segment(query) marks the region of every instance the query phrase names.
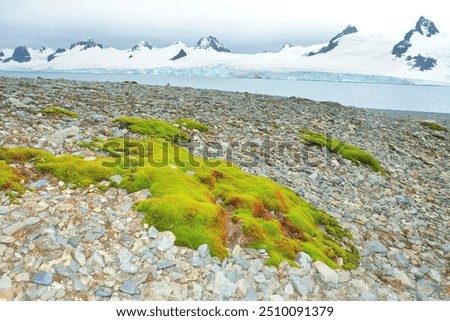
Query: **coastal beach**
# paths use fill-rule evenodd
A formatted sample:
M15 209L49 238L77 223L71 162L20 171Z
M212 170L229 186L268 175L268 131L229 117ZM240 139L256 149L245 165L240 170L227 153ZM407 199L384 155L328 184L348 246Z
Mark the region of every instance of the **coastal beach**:
M357 269L331 268L303 252L298 253L294 265L283 262L278 266L266 265L269 255L265 250L244 247L239 238L229 237L228 257L221 259L211 256L210 245L192 249L177 245L174 233L142 225L144 214L136 210L133 202L153 197L146 189L131 193L113 185L115 177L100 184L83 187L71 186L52 175L35 172L31 163L20 164L28 174L23 183L26 191L12 198L6 189L0 191L0 299L15 300L369 300L450 300L450 235L449 231L450 187L450 114L436 114L382 111L348 107L332 102L319 102L298 97L284 97L183 87L142 85L134 82L97 82L0 77L0 148L30 147L58 155L69 154L95 160L103 153L86 147L97 139L119 138L124 136L141 137L113 120L121 116L163 120L169 123L186 118L198 121L208 126L208 132L188 129L194 154L205 158L230 160L247 173L268 178L288 188L317 208L329 214L354 237L352 241L361 258ZM385 175L346 159L324 147L311 146L302 139L301 130L310 130L358 147L374 156L384 169ZM70 117L44 113L44 109L52 106L63 108L78 115Z

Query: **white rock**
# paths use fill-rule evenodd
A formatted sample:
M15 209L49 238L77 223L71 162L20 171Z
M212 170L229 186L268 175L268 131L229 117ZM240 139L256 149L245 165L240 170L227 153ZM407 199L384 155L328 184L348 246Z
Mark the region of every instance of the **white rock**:
M236 285L234 284L230 281L226 277L223 272L219 271L215 273L215 275L213 293L221 298L228 298L234 295L236 290Z
M317 261L313 263L314 267L321 276L324 282L328 283L337 284L339 280L339 275L333 270L325 264L323 262Z

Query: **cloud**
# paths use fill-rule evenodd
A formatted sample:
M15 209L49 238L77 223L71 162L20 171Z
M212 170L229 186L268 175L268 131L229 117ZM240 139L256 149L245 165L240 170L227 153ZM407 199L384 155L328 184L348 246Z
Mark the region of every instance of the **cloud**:
M414 0L410 0L406 7L401 1L383 0L368 2L352 0L332 1L328 0L302 1L294 0L260 1L252 0L126 0L98 0L86 1L64 0L17 0L3 3L0 13L0 47L15 46L19 43L34 46L46 45L55 47L66 46L72 42L91 35L108 46L114 46L123 48L130 47L139 40L148 40L158 46L163 46L177 40L182 40L191 46L202 36L211 34L216 36L234 51L255 51L267 45L266 49L271 50L278 48L285 42L300 44L308 44L325 41L349 24L354 24L362 31L382 31L394 28L404 31L411 27L420 15L424 14L437 23L438 28L445 30L450 24L444 11L438 5L438 0L428 0L426 6L414 5Z

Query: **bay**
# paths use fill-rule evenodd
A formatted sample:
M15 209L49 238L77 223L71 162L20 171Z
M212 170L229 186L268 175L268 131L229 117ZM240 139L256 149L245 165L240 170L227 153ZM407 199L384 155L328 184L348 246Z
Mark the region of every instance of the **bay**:
M0 76L34 78L39 77L51 79L64 79L88 81L109 81L114 82L135 81L140 84L157 85L167 85L185 87L254 93L289 97L292 96L306 98L321 101L331 101L354 107L376 109L439 113L450 113L450 86L409 85L341 82L265 79L231 78L204 77L173 75L126 74L122 73L87 73L65 72L24 72L0 71Z

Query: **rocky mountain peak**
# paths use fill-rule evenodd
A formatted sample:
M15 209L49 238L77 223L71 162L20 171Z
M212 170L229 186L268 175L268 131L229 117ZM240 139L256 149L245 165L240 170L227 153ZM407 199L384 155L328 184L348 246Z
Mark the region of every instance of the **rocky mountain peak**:
M12 57L3 60L3 63L6 63L12 60L13 61L17 61L15 62L22 63L27 62L31 60L31 58L30 54L28 50L25 46L20 46L15 49L13 54Z
M195 49L212 49L218 52L232 52L222 44L216 37L212 36L206 36L208 37L203 37L198 41L196 47L195 45Z
M344 29L344 30L333 37L326 46L322 47L321 49L317 51L312 51L305 55L309 56L313 56L317 54L327 53L328 52L332 50L336 47L337 47L339 42L338 40L344 36L358 32L357 28L355 26L349 25Z
M358 32L357 28L355 26L349 25L343 30L343 31L339 33L330 40L330 42L333 42L342 37L349 34L356 33Z
M103 45L95 42L93 38L91 37L87 38L89 39L84 40L71 44L70 49L72 49L77 46L82 46L81 50L86 50L92 48L98 47L102 49L103 49Z
M419 33L428 37L430 37L439 33L439 31L431 20L426 19L424 16L421 16L417 22L416 24L415 31L419 32Z
M151 50L155 47L147 41L142 41L140 42L131 48L131 51L138 51L144 48Z
M422 71L427 71L433 69L437 64L437 59L430 57L426 55L422 56L421 54L411 55L405 55L412 46L411 40L414 34L418 33L426 37L430 37L439 33L439 31L431 20L426 19L424 16L421 16L416 24L415 29L412 29L405 34L404 39L400 41L394 46L392 50L392 54L398 58L406 56L406 61L413 69L416 68Z

